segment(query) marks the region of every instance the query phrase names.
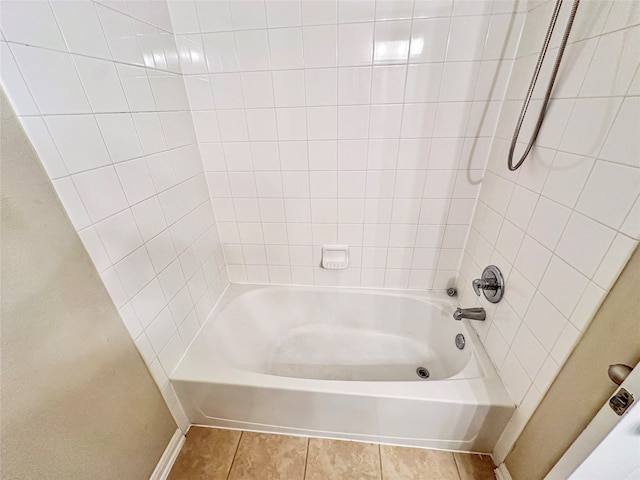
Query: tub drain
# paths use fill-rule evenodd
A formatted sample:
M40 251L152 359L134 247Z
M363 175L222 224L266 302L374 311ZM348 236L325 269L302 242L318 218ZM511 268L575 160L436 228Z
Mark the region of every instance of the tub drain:
M422 379L426 379L429 378L430 374L428 370L424 367L418 367L416 370L417 375Z

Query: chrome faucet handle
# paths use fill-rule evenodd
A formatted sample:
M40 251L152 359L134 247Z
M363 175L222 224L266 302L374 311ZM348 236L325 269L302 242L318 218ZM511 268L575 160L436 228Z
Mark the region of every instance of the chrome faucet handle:
M481 290L488 289L492 289L492 287L491 283L487 280L483 278L481 279L475 279L472 281L472 285L473 289L477 296L481 296ZM494 284L493 289L495 289L495 285Z
M504 293L504 279L498 267L491 265L483 270L482 275L480 279L474 279L472 282L473 289L477 296L480 296L481 290L487 300L492 303L496 303L500 301Z

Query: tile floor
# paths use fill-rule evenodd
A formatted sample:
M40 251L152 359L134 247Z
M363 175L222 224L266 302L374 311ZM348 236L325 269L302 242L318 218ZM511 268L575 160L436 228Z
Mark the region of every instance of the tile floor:
M488 455L466 454L355 442L267 434L198 427L192 427L189 431L184 445L169 476L169 480L371 480L495 480L492 460Z

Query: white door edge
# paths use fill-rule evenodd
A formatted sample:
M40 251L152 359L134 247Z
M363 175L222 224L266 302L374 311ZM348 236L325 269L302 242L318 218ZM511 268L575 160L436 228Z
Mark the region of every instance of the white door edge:
M626 388L634 397L635 401L623 416L619 416L612 410L607 401L592 420L547 475L544 480L568 480L578 468L599 446L625 416L640 413L640 369L637 365L620 386L614 392L618 392L620 388Z

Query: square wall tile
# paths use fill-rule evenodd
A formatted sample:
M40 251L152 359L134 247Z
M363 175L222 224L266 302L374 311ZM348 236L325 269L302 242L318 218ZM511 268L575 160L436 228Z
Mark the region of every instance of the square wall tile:
M597 161L588 179L576 206L576 210L593 219L613 228L619 228L640 191L640 170L638 169L608 162Z
M269 46L271 61L272 69L294 69L303 67L303 43L302 28L280 28L269 30Z
M516 258L514 265L533 285L537 286L542 278L553 253L528 235L525 235Z
M599 156L600 158L636 167L640 167L640 142L637 136L633 134L630 130L637 120L637 115L640 108L640 99L631 97L625 98L616 118L609 132Z
M438 62L444 62L447 51L447 47L449 36L449 32L450 18L426 18L424 19L415 19L413 22L410 39L409 54L409 63Z
M156 105L151 88L146 70L144 68L121 64L116 64L118 74L128 105L132 111L156 111Z
M274 109L250 109L252 110L246 110L247 126L250 141L276 141L278 136L277 132L275 112Z
M459 17L452 17L450 26L449 41L446 57L447 61L481 60L484 42L479 42L471 47L466 39L470 38L485 38L486 32L488 28L489 20L489 16L463 16Z
M130 209L126 209L96 224L95 229L113 265L135 250L142 245L143 241L138 229L135 221Z
M11 44L11 50L39 109L42 114L90 113L91 109L75 67L69 54L16 44Z
M406 74L407 70L405 66L378 66L373 68L373 75L371 99L371 103L379 104L382 103L402 103L404 98L404 90Z
M243 110L221 110L217 112L217 118L220 131L221 140L234 142L239 141L246 141L250 139L247 130L246 115Z
M324 26L307 26L303 27L303 36L304 64L305 68L322 67L333 67L337 65L337 51L338 33L336 25L328 25Z
M267 20L265 8L265 2L261 0L246 0L242 1L230 1L231 11L231 15L234 29L243 30L263 28L267 28Z
M358 24L340 24L338 30L338 64L341 66L349 66L368 65L372 64L373 47L374 23L360 23Z
M111 164L110 158L94 116L90 115L61 115L44 117L48 128L67 169L71 174Z
M38 109L12 54L7 43L3 42L0 45L0 79L7 95L17 115L35 115L39 113Z
M327 0L322 2L318 2L314 0L301 0L302 14L302 23L305 25L316 25L333 24L337 23L338 9L338 4L337 0Z
M113 166L108 166L77 174L72 177L73 182L92 220L96 222L105 218L127 207L128 204L115 170Z
M73 59L83 84L93 111L96 113L105 112L121 112L129 110L117 71L114 63L81 56L73 56Z
M582 274L559 258L554 256L551 261L543 278L540 285L540 291L565 317L569 317L578 303L584 291L588 284L588 279Z
M156 189L145 159L141 158L124 162L115 165L116 171L130 206L136 204L156 194Z
M143 152L131 114L110 114L108 115L97 115L96 118L111 157L114 162L118 162L141 156Z
M128 297L133 298L146 284L154 278L154 271L150 260L145 248L140 247L115 265L114 269Z
M276 0L265 2L266 8L267 23L270 28L287 27L301 25L302 21L301 6L300 0Z
M289 71L272 71L275 103L276 107L293 107L305 105L305 72L301 70L293 70Z
M351 67L347 68L342 68L338 69L338 101L339 105L346 105L369 104L370 100L372 69L371 67Z
M556 249L556 254L589 278L592 278L596 270L603 259L616 234L613 230L574 212L568 222Z
M534 378L542 366L548 354L544 348L527 327L525 324L522 324L511 346L511 350L527 373L530 378Z
M375 2L372 0L364 0L357 2L338 2L338 19L339 23L361 22L374 20L375 16Z
M276 108L276 115L279 140L305 140L307 137L307 126L305 110L301 108Z
M210 73L225 72L231 72L238 71L239 66L235 38L233 32L222 32L218 33L208 33L202 35L205 53L208 69Z
M409 53L411 28L412 22L405 20L400 21L376 22L375 29L373 52L373 64L402 64L407 62ZM362 59L364 59L364 43L362 48Z
M606 139L607 128L613 120L622 102L620 98L582 98L577 100L570 117L560 143L561 150L587 156L596 156Z
M4 36L8 41L49 48L65 51L66 47L51 6L48 2L30 2L10 1L3 4L1 26Z
M305 71L305 80L306 104L310 106L334 106L337 104L338 86L338 69L311 69Z
M538 291L535 295L524 319L525 323L538 340L543 346L547 352L551 351L567 321L565 317Z
M430 102L437 101L439 97L443 65L438 63L432 63L428 64L424 64L408 65L404 101L412 103Z
M274 107L274 101L272 77L269 72L247 72L242 74L242 90L244 98L244 103L247 108L251 108Z
M196 6L199 24L201 32L209 32L228 31L232 30L232 26L230 2L196 2Z
M567 221L570 215L570 210L541 196L538 202L527 230L530 235L549 249L554 250L561 236Z
M218 74L214 74L210 76L214 101L217 109L231 109L244 107L243 90L243 86L241 82L241 77L239 73L222 73Z
M96 9L113 59L117 61L141 66L145 65L133 19L124 14L97 4Z
M307 115L307 126L308 138L311 140L322 140L337 139L337 107L333 107L309 107L306 109Z
M198 18L198 12L196 8L196 2L187 0L188 1L176 2L168 2L168 5L171 17L173 31L178 34L195 33L200 30Z

